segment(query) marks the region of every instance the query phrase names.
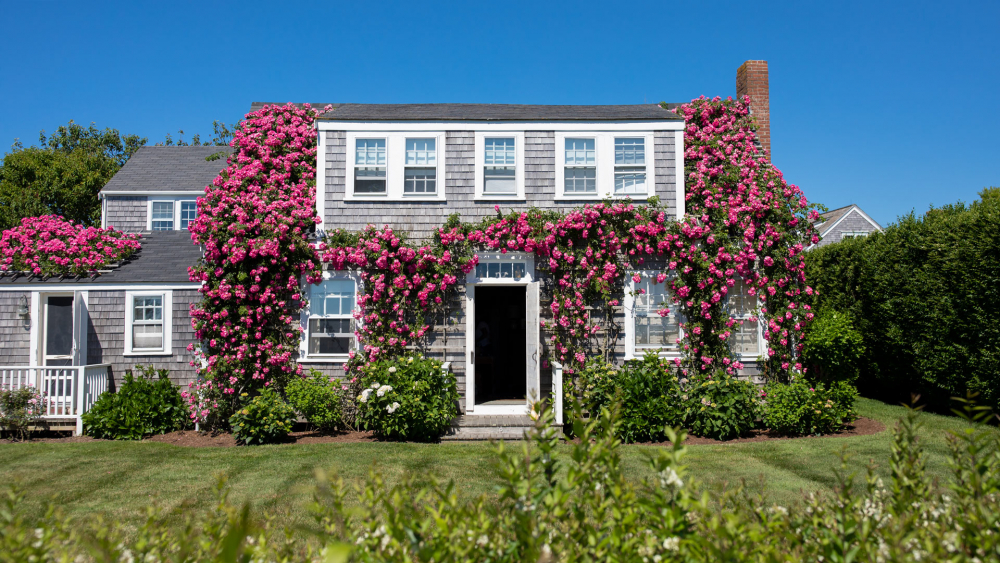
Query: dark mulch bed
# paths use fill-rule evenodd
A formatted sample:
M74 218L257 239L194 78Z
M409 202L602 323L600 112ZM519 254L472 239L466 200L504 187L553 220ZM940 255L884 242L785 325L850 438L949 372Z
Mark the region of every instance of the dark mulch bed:
M885 430L885 425L878 421L863 417L856 420L839 433L814 436L784 436L768 430L753 430L749 436L725 441L689 435L685 441L686 445L729 444L783 440L834 437L862 436L876 434ZM669 442L662 442L652 443L648 442L636 444L641 445L662 446L669 445Z

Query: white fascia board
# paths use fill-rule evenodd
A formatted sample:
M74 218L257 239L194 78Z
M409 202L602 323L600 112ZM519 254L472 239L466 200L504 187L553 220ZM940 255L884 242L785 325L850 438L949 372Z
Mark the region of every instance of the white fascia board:
M192 196L196 198L205 194L204 188L203 190L197 190L179 191L175 190L171 191L144 191L140 192L136 191L104 191L100 193L106 196Z
M329 121L318 121L318 131L483 131L488 132L511 131L662 131L666 130L683 131L684 121L664 121L652 120L630 121L447 121Z
M88 284L54 283L38 282L36 283L13 284L0 286L0 292L7 291L28 291L44 293L82 291L114 291L137 290L145 291L166 290L196 290L201 287L201 283L167 284L161 284L137 282L125 284L121 283L113 284L104 284L94 283Z

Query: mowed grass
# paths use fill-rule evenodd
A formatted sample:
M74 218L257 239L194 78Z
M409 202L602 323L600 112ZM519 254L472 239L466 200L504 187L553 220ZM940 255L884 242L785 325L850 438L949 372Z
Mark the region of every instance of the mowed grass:
M28 510L37 514L49 498L69 513L79 516L101 513L134 524L143 520L146 506L154 502L168 509L203 510L213 506L212 488L219 473L227 476L233 502L249 502L255 513L276 512L291 523L307 516L303 508L309 501L317 467L339 475L349 482L362 483L372 469L382 474L392 484L406 475L455 481L457 493L466 498L494 494L498 482L495 447L488 443L453 443L431 444L383 443L323 444L225 448L188 448L159 443L101 441L88 443L3 443L0 447L0 478L5 483L18 482L28 495ZM775 503L793 503L808 491L830 491L836 484L833 471L839 464L838 452L845 447L852 457L849 465L862 476L870 460L877 464L880 475L887 480L893 426L906 409L863 398L859 404L860 415L881 421L888 429L871 436L809 438L733 444L689 446L686 459L690 476L715 489L743 486ZM946 433L966 427L961 419L921 413L921 442L926 451L928 472L943 479L948 475ZM637 481L649 474L646 461L657 449L649 446L622 446L625 473Z

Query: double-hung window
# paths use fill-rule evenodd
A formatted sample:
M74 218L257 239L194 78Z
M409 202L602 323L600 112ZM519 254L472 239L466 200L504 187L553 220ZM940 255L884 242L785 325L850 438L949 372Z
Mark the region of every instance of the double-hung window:
M502 195L513 195L517 193L516 176L516 162L515 137L486 137L484 141L484 184L483 193L491 195L497 194Z
M640 282L633 284L633 317L632 322L635 356L640 355L647 350L674 351L678 350L677 339L681 336L679 317L677 305L672 303L665 281L658 284L653 276L644 276Z
M174 201L153 201L151 207L151 230L156 231L163 231L174 230Z
M354 192L361 194L386 194L386 138L357 138L355 147Z
M194 221L197 215L197 205L195 201L180 201L180 229L184 230L188 229L189 224Z
M125 323L126 327L125 355L159 355L171 353L171 291L128 291L126 295Z
M646 176L645 138L621 138L615 137L615 148L614 195L647 195Z
M568 195L575 194L597 195L596 139L592 138L565 138L565 145L564 193Z
M747 284L741 278L737 278L734 285L728 291L728 312L730 317L742 322L738 327L734 326L733 335L731 339L731 346L734 353L741 355L754 357L759 356L762 352L759 322L756 321L757 309L757 297L749 293Z
M436 194L437 177L436 138L406 138L405 146L404 194L427 195Z
M355 304L355 284L353 280L345 279L330 279L311 287L309 309L307 355L311 357L334 356L346 356L355 346L355 339L353 327L353 312Z

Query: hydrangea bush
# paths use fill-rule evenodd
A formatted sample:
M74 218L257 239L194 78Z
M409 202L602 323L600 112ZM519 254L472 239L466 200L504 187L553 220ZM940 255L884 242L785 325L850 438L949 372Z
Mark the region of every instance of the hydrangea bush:
M278 393L275 389L268 387L252 398L243 394L244 404L230 416L229 422L236 440L238 444L249 445L260 445L278 442L285 438L292 429L296 419L295 411Z
M259 389L270 386L282 389L287 379L301 371L293 360L298 351L300 338L299 313L305 304L300 280L318 281L321 274L319 255L308 239L318 220L315 209L316 132L312 125L317 112L308 106L303 107L270 105L248 114L235 131L231 145L235 150L223 171L197 200L198 216L189 226L193 242L204 246L204 258L190 270L190 280L201 283L202 301L191 309L196 338L205 344L203 355L208 365L200 370L200 395L191 401L195 420L204 418L204 410L213 411L222 421L239 408L242 396L254 396Z
M84 226L54 215L22 218L20 226L4 231L0 240L0 273L26 273L38 276L66 275L77 276L93 275L113 264L127 259L140 249L139 234L124 233L111 228L104 229Z
M358 421L362 427L373 432L377 436L390 439L425 441L437 439L447 430L458 413L458 393L454 374L442 372L442 365L438 361L411 354L397 359L376 361L361 367L360 390L356 398L358 409Z

